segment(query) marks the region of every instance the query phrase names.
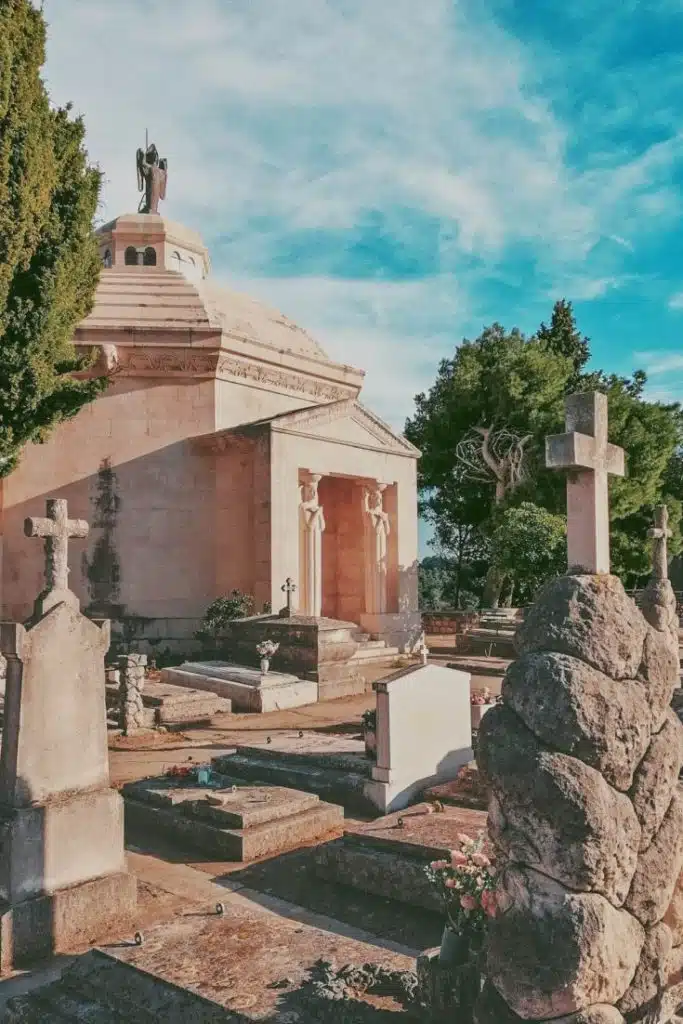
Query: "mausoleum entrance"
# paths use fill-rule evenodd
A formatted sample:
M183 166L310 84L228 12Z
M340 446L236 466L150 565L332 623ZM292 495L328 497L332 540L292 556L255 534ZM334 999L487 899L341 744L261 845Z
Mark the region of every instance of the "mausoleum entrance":
M300 611L304 614L360 623L365 615L383 615L398 612L397 486L375 480L338 474L322 475L301 470L299 476L300 505L299 528L299 547Z

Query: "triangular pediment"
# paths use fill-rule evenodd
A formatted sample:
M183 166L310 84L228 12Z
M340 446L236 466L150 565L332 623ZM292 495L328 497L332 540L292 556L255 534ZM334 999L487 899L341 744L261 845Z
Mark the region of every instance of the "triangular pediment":
M271 428L277 432L298 434L325 439L335 442L377 449L416 458L420 452L403 437L395 432L377 416L355 400L345 400L280 415L271 420Z

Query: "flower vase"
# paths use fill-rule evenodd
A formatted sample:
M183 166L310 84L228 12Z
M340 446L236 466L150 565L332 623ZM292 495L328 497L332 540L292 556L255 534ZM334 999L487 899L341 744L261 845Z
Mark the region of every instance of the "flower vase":
M270 662L270 658L261 658L260 663L260 670L262 675L267 675L269 671Z
M444 927L439 955L439 963L444 966L451 967L459 966L467 960L468 950L468 941L465 935L455 931L448 923Z
M376 731L373 729L365 729L364 733L365 751L366 757L374 760L376 759L377 741Z

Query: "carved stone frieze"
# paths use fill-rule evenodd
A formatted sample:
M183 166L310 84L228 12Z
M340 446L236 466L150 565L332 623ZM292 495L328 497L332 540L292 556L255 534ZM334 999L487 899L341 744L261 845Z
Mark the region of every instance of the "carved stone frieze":
M310 396L322 402L333 402L353 397L357 389L352 386L344 387L309 377L303 374L258 363L238 359L228 355L222 355L218 360L217 376L244 380L289 391L298 394Z

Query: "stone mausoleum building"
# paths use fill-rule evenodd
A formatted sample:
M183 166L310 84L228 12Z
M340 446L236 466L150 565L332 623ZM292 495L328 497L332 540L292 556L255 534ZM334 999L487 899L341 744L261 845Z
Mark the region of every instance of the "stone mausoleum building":
M46 497L67 498L70 515L91 521L91 535L73 555L71 585L89 614L109 617L128 640L151 640L174 649L186 646L211 600L236 589L254 596L257 611L283 606L282 584L289 576L297 585L295 602L300 613L346 620L395 646L414 642L418 635L416 449L360 403L363 371L331 361L314 338L279 313L211 282L209 253L197 233L152 212L119 217L98 230L103 267L94 309L76 330L76 345L97 348L112 380L104 395L54 432L48 444L28 447L17 471L2 483L2 619L22 621L31 613L34 594L41 589L43 562L39 547L23 534L24 517L42 514Z

